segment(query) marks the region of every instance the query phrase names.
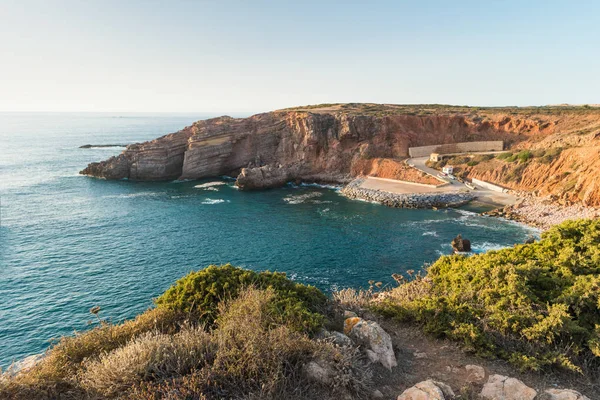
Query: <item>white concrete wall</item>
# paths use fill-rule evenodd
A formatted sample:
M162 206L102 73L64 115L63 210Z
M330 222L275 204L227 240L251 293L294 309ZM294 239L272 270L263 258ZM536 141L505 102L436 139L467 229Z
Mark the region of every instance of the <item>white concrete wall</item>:
M475 152L498 151L503 151L503 141L477 141L475 142L467 142L448 144L433 145L429 146L411 147L409 149L409 153L410 157L428 157L431 153L448 154L452 153Z
M472 181L473 184L480 186L489 190L490 190L503 193L508 192L508 190L504 188L494 184L477 179L473 178Z

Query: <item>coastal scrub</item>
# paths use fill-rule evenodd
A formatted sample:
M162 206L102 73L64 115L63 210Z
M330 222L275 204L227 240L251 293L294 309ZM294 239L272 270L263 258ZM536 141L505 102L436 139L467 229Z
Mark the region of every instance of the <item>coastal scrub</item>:
M545 232L539 242L467 257L462 255L444 256L427 269L427 274L383 294L373 304L374 309L385 315L403 321L418 322L426 332L459 341L469 350L488 356L499 356L524 369L538 370L547 366L557 366L581 372L583 367L596 368L600 365L600 221L596 220L568 221Z

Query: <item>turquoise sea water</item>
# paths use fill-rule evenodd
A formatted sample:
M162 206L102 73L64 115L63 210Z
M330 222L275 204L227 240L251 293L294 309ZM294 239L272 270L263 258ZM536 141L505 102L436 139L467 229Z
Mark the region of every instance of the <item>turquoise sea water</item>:
M399 210L364 202L347 200L333 189L305 186L247 193L236 190L231 180L214 179L195 182L140 183L121 181L105 181L77 175L89 162L103 160L123 149L78 149L81 144L129 143L147 140L180 129L207 115L19 114L0 114L0 185L1 207L0 248L0 366L6 367L12 360L43 351L48 345L48 340L86 328L91 316L88 309L97 305L102 308L102 315L116 321L132 317L151 306L152 300L187 272L212 264L230 263L258 270L266 269L284 271L292 278L325 289L365 286L370 279L392 284L390 274L418 268L451 251L449 242L459 233L472 240L476 252L499 248L523 241L536 232L516 224L479 216L467 210Z

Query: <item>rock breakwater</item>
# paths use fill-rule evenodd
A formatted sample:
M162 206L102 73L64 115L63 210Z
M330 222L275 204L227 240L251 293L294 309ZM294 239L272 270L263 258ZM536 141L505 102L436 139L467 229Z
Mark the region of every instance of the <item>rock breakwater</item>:
M342 194L351 199L355 199L381 203L386 206L400 208L434 208L457 207L466 204L475 198L474 194L467 192L448 192L418 193L402 194L373 189L360 187L364 180L359 178L346 185L341 191Z

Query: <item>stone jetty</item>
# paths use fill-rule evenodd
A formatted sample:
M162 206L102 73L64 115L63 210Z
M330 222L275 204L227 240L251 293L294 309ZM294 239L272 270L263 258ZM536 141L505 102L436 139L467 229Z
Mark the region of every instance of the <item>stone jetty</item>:
M373 189L360 187L364 180L359 178L352 181L341 190L342 194L349 198L375 202L383 204L390 207L405 208L434 208L457 207L466 204L475 198L474 194L470 192L442 192L402 194Z

